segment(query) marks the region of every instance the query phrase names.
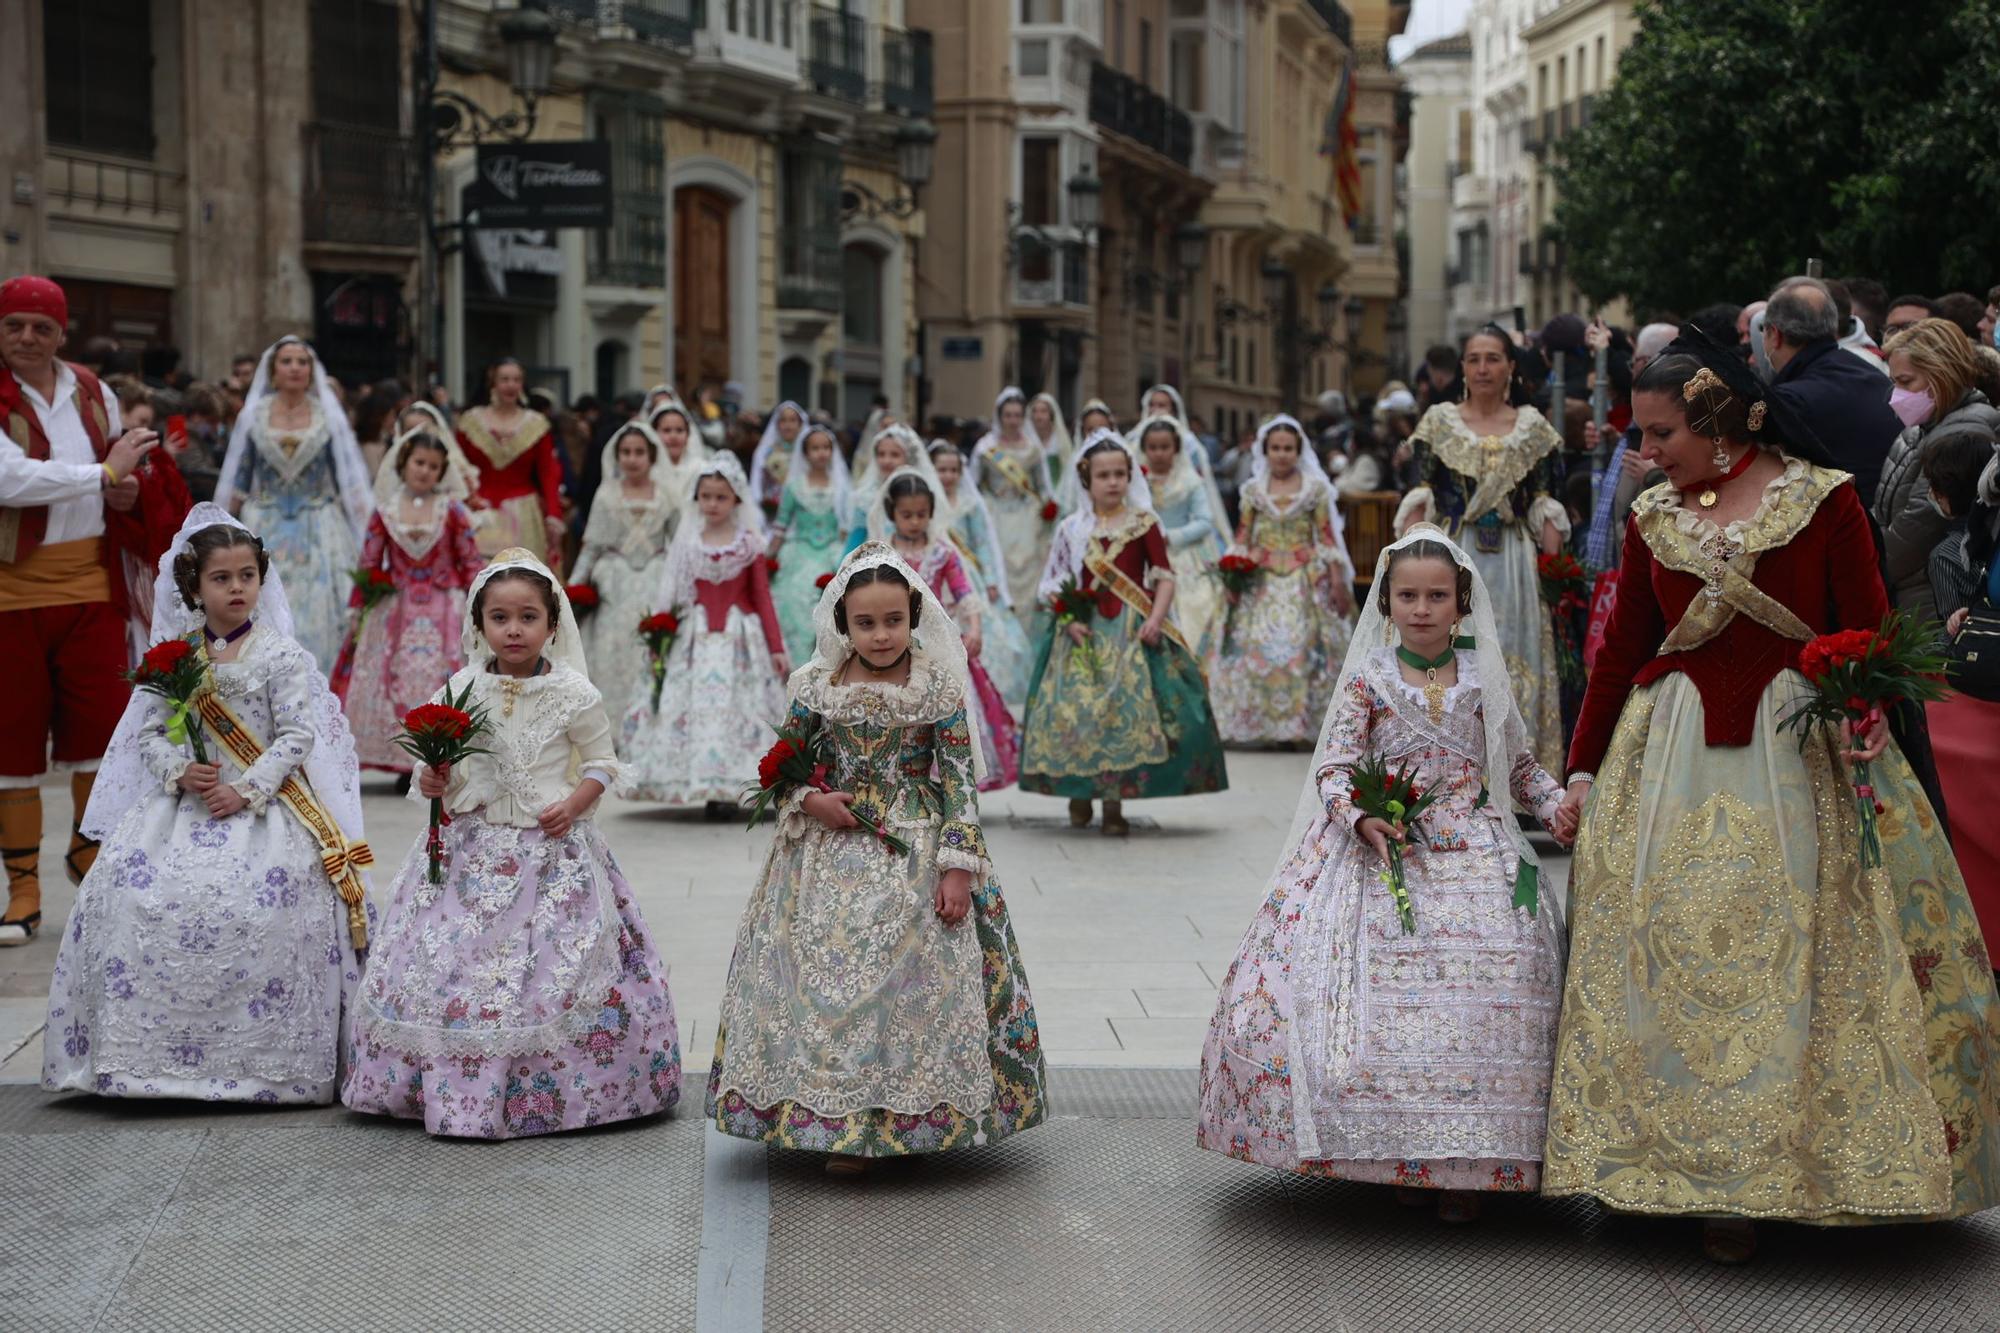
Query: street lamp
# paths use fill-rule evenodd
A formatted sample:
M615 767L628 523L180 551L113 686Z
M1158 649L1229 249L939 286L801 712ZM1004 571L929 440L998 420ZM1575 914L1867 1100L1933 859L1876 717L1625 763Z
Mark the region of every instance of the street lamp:
M426 62L427 86L434 153L442 153L492 140L519 142L531 137L538 119L538 102L552 88L558 29L554 19L540 9L523 8L507 11L496 24L506 53L511 86L522 107L511 107L496 115L459 92L436 88L435 47ZM432 42L435 38L435 12L428 19Z
M1070 222L1077 230L1087 233L1094 231L1100 222L1103 185L1086 164L1070 179L1066 186L1070 208Z
M1322 283L1316 293L1316 305L1319 325L1325 329L1331 329L1339 307L1339 289L1330 279Z
M1174 232L1179 266L1187 276L1191 286L1195 274L1199 272L1205 260L1209 233L1207 228L1197 221L1190 220L1181 224Z
M1275 314L1281 311L1289 291L1291 276L1289 269L1273 255L1267 255L1260 266L1259 272L1263 284L1266 303Z
M842 207L845 214L861 213L864 217L873 218L886 214L898 218L907 218L919 208L918 193L932 178L938 131L928 121L917 121L900 128L894 136L898 162L898 174L909 193L888 200L863 182L842 181Z

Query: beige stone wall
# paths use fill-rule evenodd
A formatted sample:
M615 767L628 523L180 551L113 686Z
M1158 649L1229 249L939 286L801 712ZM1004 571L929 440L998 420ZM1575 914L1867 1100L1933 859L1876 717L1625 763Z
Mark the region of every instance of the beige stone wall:
M1525 38L1530 113L1539 127L1543 111L1559 111L1585 95L1601 97L1610 87L1620 56L1636 32L1637 21L1631 0L1573 0L1529 28ZM1588 314L1592 309L1565 274L1560 281L1546 270L1532 279L1529 317L1535 326L1564 311ZM1545 153L1534 168L1529 198L1530 235L1537 238L1554 222L1559 190ZM1597 309L1608 322L1630 327L1631 313L1627 302L1618 300Z

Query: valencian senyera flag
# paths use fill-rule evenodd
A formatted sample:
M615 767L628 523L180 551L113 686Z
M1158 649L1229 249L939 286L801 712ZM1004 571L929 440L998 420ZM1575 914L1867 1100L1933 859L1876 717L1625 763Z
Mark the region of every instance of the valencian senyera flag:
M1344 64L1325 118L1319 152L1321 156L1333 158L1333 193L1339 200L1345 222L1351 227L1361 213L1361 176L1358 152L1359 140L1354 117L1356 90L1354 63L1350 55Z

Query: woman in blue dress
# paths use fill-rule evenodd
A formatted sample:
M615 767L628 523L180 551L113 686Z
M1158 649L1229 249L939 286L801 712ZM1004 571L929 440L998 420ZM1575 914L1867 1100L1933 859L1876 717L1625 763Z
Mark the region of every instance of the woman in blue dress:
M294 639L308 650L324 674L333 668L345 630L351 580L373 504L372 484L350 424L313 349L303 339L287 335L264 352L234 427L214 499L261 536L271 562L293 591Z

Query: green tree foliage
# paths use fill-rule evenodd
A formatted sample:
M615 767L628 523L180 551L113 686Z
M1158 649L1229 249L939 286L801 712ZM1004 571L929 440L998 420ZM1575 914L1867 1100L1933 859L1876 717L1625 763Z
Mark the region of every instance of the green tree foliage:
M1574 282L1595 302L1625 294L1644 310L1690 311L1717 299L1750 299L1817 255L1832 275L1872 275L1894 291L1984 290L2000 280L2000 2L1979 0L1647 0L1639 6L1640 28L1590 123L1550 149L1560 190L1556 216Z

